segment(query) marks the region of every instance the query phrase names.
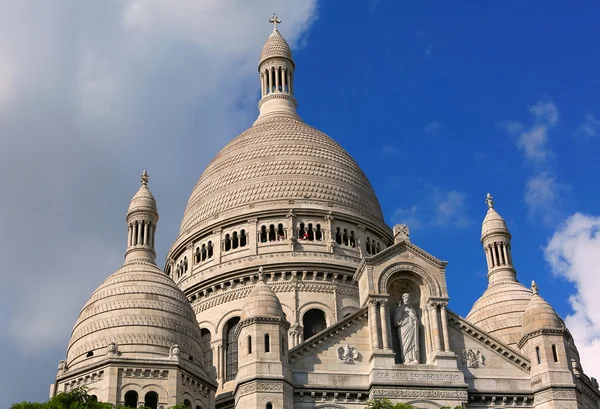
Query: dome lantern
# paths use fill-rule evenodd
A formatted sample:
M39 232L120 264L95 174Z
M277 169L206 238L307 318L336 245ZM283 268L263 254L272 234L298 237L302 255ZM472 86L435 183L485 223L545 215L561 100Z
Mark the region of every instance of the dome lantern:
M136 259L144 260L155 264L156 255L154 246L156 227L159 217L156 202L148 186L149 176L145 169L141 176L141 185L138 191L134 196L131 201L126 218L128 223L128 244L126 254L126 262Z
M494 207L495 203L492 196L488 192L485 202L488 206L488 210L482 224L481 242L483 245L488 267L488 272L489 286L500 283L513 282L517 282L516 276L516 272L513 265L511 250L511 236L505 221L497 212Z

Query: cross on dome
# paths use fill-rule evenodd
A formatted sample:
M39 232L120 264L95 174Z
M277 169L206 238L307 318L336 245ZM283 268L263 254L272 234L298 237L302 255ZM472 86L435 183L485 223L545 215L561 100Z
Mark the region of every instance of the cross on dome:
M149 176L146 170L144 170L141 176L141 182L142 186L147 186L149 180Z
M281 20L279 20L275 13L274 13L272 17L269 21L271 23L273 23L274 27L273 31L278 31L277 28L277 24L281 24Z
M492 208L494 207L494 202L493 197L489 194L491 193L487 193L486 199L485 202L490 210Z

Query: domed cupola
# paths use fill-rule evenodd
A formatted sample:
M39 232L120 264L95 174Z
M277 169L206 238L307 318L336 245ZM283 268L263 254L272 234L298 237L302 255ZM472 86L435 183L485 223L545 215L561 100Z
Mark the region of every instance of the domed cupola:
M282 307L280 302L274 291L265 283L261 267L259 271L259 277L257 282L252 290L246 299L246 303L241 315L241 322L255 318L280 319L285 319Z
M155 264L156 254L154 248L154 242L156 230L156 226L159 218L156 202L148 187L149 176L145 170L141 177L141 186L132 199L127 213L128 231L128 247L126 253L126 262L136 259L144 260Z
M511 253L511 235L504 220L495 209L492 196L488 193L485 201L488 209L482 224L481 242L483 246L486 258L488 271L488 287L482 296L476 301L467 317L468 320L504 342L509 346L517 344L521 338L521 326L523 314L531 297L531 292L517 280Z
M565 328L564 322L558 315L551 305L543 298L539 295L538 288L535 282L532 282L531 290L533 295L526 308L523 316L522 331L522 335L523 337L535 331L543 329L551 329L560 330Z

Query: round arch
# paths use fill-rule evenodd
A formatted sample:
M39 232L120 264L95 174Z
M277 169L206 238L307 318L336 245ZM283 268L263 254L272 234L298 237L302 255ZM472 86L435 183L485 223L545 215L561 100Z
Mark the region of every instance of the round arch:
M328 326L332 325L334 321L333 312L332 308L324 302L316 301L310 301L301 305L298 309L299 318L298 322L302 323L304 318L304 314L308 311L312 309L317 309L322 310L325 315L326 321Z
M406 272L420 278L426 285L427 294L431 297L441 297L441 289L436 281L420 266L416 264L408 262L401 262L389 266L383 271L377 284L377 290L379 294L388 295L388 287L390 280L397 273Z
M242 309L238 308L236 309L232 309L219 320L215 329L215 335L220 334L222 339L222 335L223 325L227 322L232 318L236 317L240 317ZM217 339L216 336L215 339Z
M205 328L209 330L212 334L216 334L216 326L212 322L205 320L198 323L198 324L200 328Z
M144 395L149 392L152 391L157 393L159 398L159 401L162 400L166 401L168 398L168 394L166 390L162 387L157 384L147 384L142 387L142 392Z

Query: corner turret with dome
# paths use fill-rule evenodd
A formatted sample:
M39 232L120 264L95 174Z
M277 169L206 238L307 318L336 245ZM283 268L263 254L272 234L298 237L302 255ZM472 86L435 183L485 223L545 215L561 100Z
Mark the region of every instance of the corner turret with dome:
M216 385L209 377L203 363L204 354L199 341L201 336L195 315L185 296L172 280L163 273L155 263L154 236L158 219L156 202L148 187L149 174L145 171L142 175L142 185L131 201L127 215L128 231L128 243L123 266L103 282L93 293L81 311L73 329L67 352L67 359L61 362L53 390L54 394L85 384L89 386L89 393L95 395L99 400L119 405L144 404L152 408L190 401L210 405L213 400ZM180 378L188 379L187 385L178 385L174 381Z
M518 281L512 255L511 234L488 192L480 239L487 264L487 287L465 319L451 310L447 276L456 275L475 280L419 247L409 235L409 226L400 223L390 230L369 180L354 159L333 139L307 124L298 116L295 95L297 69L291 48L280 30L286 27L275 14L265 26L266 39L258 61L258 116L251 126L226 145L207 166L190 195L176 239L168 251L163 273L156 264L155 237L159 216L146 171L127 213L128 234L124 265L102 283L86 303L74 327L65 360L61 362L52 394L85 385L100 400L135 408L144 405L157 409L180 403L191 409L361 409L369 400L386 398L422 409L446 407L489 408L495 406L511 406L529 409L600 409L600 391L596 380L585 375L575 343L563 320L540 294L535 283L530 290ZM393 164L383 164L380 173L393 172ZM476 237L464 246L477 245Z

